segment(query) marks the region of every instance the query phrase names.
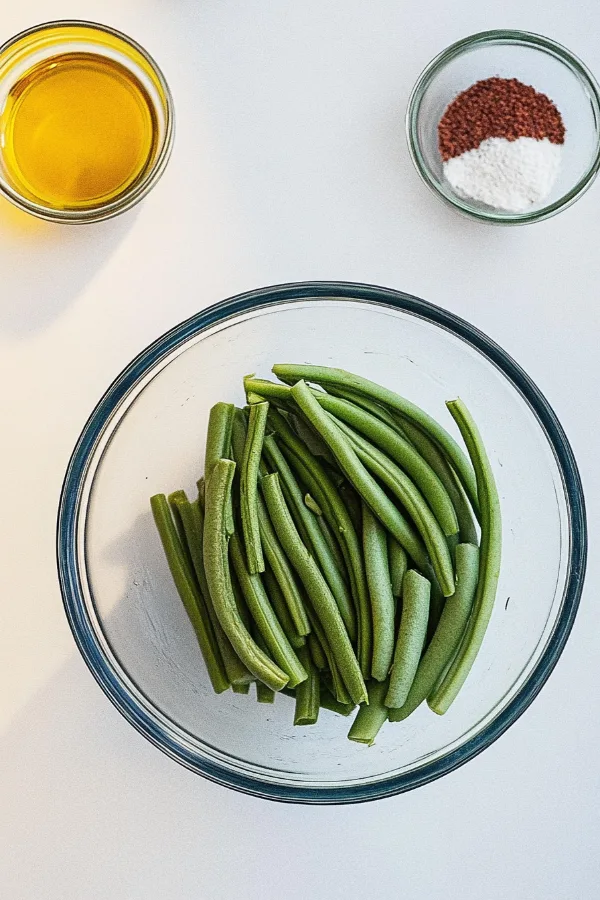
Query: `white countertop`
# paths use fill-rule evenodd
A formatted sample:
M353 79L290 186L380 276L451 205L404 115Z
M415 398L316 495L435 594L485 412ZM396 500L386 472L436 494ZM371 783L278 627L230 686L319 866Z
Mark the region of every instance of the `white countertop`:
M135 36L161 63L175 95L178 123L174 157L161 183L139 208L116 220L83 229L46 225L0 202L0 467L4 511L0 547L0 895L7 900L226 900L402 898L412 900L596 900L599 888L599 721L595 691L600 679L600 573L596 555L600 494L598 455L599 319L598 185L560 217L526 228L497 229L464 220L440 204L420 182L409 161L402 129L408 91L422 67L443 47L466 34L492 27L523 27L562 41L600 74L600 3L548 1L386 0L22 0L4 6L1 39L42 20L75 16L109 23ZM280 805L243 796L206 782L164 757L123 720L97 686L75 648L62 608L54 560L55 513L64 469L83 423L104 389L132 356L174 323L227 296L262 285L305 279L355 280L399 288L444 306L481 327L523 365L552 403L575 449L586 491L591 539L587 584L573 634L551 679L530 709L501 739L468 765L425 788L385 801L353 807L313 808Z

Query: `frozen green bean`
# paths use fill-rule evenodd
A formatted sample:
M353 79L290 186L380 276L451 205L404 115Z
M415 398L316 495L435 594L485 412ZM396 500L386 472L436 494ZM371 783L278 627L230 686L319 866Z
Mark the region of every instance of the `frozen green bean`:
M357 650L362 672L366 678L370 673L372 648L372 631L369 598L359 538L348 511L341 499L339 493L322 466L308 451L280 414L271 409L269 416L269 423L280 439L283 453L292 467L317 500L329 525L339 542L346 564L358 622L358 645Z
M458 521L460 542L478 544L478 537L469 502L462 486L451 464L440 447L424 432L414 423L397 415L397 426L403 429L407 438L438 477L451 501Z
M371 746L374 742L381 728L387 719L388 711L383 702L388 688L387 680L383 682L372 681L368 683L368 704L361 705L348 734L348 738L353 741Z
M347 717L356 709L356 705L352 703L342 703L338 701L328 687L321 682L320 693L320 707L328 710L343 716Z
M345 560L339 544L336 539L331 529L331 527L327 519L323 514L318 517L318 524L322 532L331 553L344 580L349 585L350 579Z
M457 516L449 496L441 481L433 470L407 439L400 434L392 413L388 413L388 424L355 402L318 391L312 390L313 394L323 408L337 419L359 432L373 444L386 453L414 482L431 508L445 534L450 537L458 532ZM268 396L287 397L287 403L291 398L291 388L263 381L255 380L253 384L260 384Z
M368 586L371 602L373 629L373 657L371 671L372 678L378 681L383 681L387 678L392 662L394 651L395 627L395 604L393 595L389 569L386 531L377 518L365 504L363 508L363 548Z
M381 403L387 407L398 411L429 433L444 450L450 459L468 495L476 514L479 510L476 481L472 465L458 444L452 437L436 420L415 404L391 390L365 378L337 368L310 365L276 364L271 371L284 382L294 384L301 380L317 383L324 386L339 385L349 388Z
M408 567L408 561L406 552L402 546L390 535L388 535L388 556L393 598L401 598L402 590L402 583Z
M250 672L274 690L278 690L287 685L290 677L258 647L246 628L237 610L231 582L228 557L228 545L231 533L227 510L231 500L231 489L236 465L232 460L221 459L215 464L206 484L205 513L205 524L203 540L204 567L211 598L219 620L238 656Z
M256 683L256 688L257 702L263 704L274 704L275 692L258 680Z
M472 613L455 658L440 684L428 700L430 707L438 714L445 713L459 692L469 673L482 644L493 609L500 571L502 534L501 512L498 493L492 468L480 434L472 417L465 405L460 399L446 403L462 434L475 470L481 506L481 545L479 565L479 578Z
M314 514L309 510L304 502L303 493L287 461L281 452L274 436L269 434L264 441L264 452L271 465L279 474L282 486L286 485L291 502L291 511L303 524L309 540L309 548L311 548L335 599L345 626L352 642L356 640L357 630L356 617L350 593Z
M367 468L382 481L400 502L415 524L418 532L426 548L440 586L445 596L450 596L454 591L454 575L452 559L445 535L431 510L418 490L405 473L381 451L364 438L342 423L338 423L340 429L350 440L358 457ZM400 541L409 554L414 557L406 543ZM415 559L421 569L424 564Z
M314 514L322 518L323 513L321 509L313 498L310 493L306 493L304 497L304 502L308 509Z
M169 502L172 509L176 509L181 522L190 558L198 583L201 592L203 596L228 679L233 684L252 682L253 677L238 657L223 629L215 612L205 576L202 548L203 541L204 517L198 501L191 503L183 491L179 491L169 495Z
M306 636L299 634L296 628L280 586L274 574L269 565L267 565L263 577L265 589L274 611L292 647L297 648L303 646L306 642ZM310 631L310 625L308 622L308 627Z
M321 671L327 668L327 661L322 647L318 637L313 631L307 637L307 644L314 664L319 671Z
M263 492L271 519L289 560L296 570L304 586L314 610L319 617L340 672L353 700L358 703L367 698L363 678L348 635L335 600L318 566L302 542L285 501L279 483L279 477L276 473L262 478Z
M297 581L272 527L268 514L261 496L257 494L256 501L262 548L273 573L281 590L294 624L295 631L301 636L309 633L310 627ZM232 432L232 449L234 461L239 465L244 456L247 440L247 428L245 412L237 409L234 416ZM259 473L268 474L264 460L260 459L259 464ZM278 615L281 624L289 639L290 635Z
M403 604L399 630L389 682L389 686L385 699L386 706L392 708L400 708L406 700L417 670L423 649L427 630L431 585L429 581L414 570L409 569L404 578L402 600Z
M206 441L204 477L207 482L215 463L222 458L230 458L231 433L234 411L234 405L230 403L218 402L210 409ZM233 515L231 501L226 511L227 517L227 530L233 530Z
M308 678L296 687L296 701L294 719L294 725L312 725L316 723L318 718L320 705L320 682L319 675L306 648L300 648L299 653L300 660L308 674Z
M258 488L257 483L264 436L269 404L266 402L252 405L250 409L245 447L240 472L240 502L242 529L249 572L255 574L264 571L264 560L261 543L257 496Z
M456 563L457 581L455 594L447 599L437 628L419 663L412 685L402 707L390 710L389 721L401 721L407 718L432 692L453 659L466 627L471 610L479 573L479 548L469 544L459 544L456 553Z
M302 410L309 418L313 425L327 442L336 457L338 463L361 497L385 526L404 547L418 566L425 567L427 560L425 549L413 527L394 504L360 460L351 441L342 431L340 425L326 411L322 409L305 382L300 381L292 387L292 395Z
M213 689L217 694L229 689L229 680L224 669L222 659L205 603L183 550L167 499L164 493L152 496L150 502L154 519L172 577L186 612L196 635Z
M231 403L219 402L210 409L206 441L204 478L207 483L214 466L220 459L229 457L233 418L235 406Z
M229 553L232 565L251 615L268 649L269 654L278 666L287 674L289 687L294 687L307 677L295 651L286 636L275 614L267 596L260 575L249 573L241 542L236 534L232 534L229 543Z

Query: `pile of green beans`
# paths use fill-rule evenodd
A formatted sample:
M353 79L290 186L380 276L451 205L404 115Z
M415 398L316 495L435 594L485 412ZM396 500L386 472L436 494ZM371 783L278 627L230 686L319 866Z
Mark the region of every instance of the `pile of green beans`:
M285 364L272 367L283 384L248 376L243 380L248 405L243 410L223 401L210 410L203 477L198 480L198 495L190 501L183 490L151 497L151 507L172 577L198 641L213 691L246 694L254 683L257 703L272 704L278 692L294 699L293 725L315 725L321 708L345 717L356 711L348 739L371 746L384 723L403 721L425 703L437 714L444 714L458 695L480 650L492 612L500 569L501 525L499 498L490 462L475 422L460 399L446 403L468 452L429 414L389 389L338 368Z

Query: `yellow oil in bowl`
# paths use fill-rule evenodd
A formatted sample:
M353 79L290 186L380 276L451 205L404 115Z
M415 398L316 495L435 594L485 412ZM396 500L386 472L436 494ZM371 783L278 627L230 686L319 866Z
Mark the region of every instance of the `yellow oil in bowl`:
M156 140L156 117L148 94L132 73L116 61L88 53L67 53L34 66L12 87L0 121L5 165L10 178L30 198L56 208L79 208L108 202L118 196L143 174L154 155Z
M156 167L166 162L172 136L168 90L153 61L137 46L121 35L87 23L52 23L16 39L14 46L4 51L4 80L0 64L0 127L1 183L12 200L21 200L27 209L51 219L54 212L61 220L88 221L103 217L102 210L127 205L127 198L140 193L140 186L151 181Z

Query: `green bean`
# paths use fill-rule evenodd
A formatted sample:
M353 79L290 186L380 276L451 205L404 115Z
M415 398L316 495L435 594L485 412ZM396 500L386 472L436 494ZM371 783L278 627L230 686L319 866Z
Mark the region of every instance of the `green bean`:
M359 535L362 531L362 506L360 498L350 483L346 482L339 487L339 494L342 501L347 509L353 525Z
M350 703L351 699L323 629L318 617L309 605L308 610L312 628L312 634L318 643L326 662L321 671L328 668L328 674L331 679L331 689L338 702L345 703Z
M321 465L308 451L289 426L283 416L271 409L269 416L269 423L281 440L283 453L292 467L317 500L323 510L323 514L339 542L345 560L358 621L358 656L362 672L365 677L370 673L372 646L372 630L369 600L360 542L351 518L335 487Z
M481 436L471 415L461 399L446 403L462 434L475 470L481 506L481 545L479 571L479 579L471 616L456 656L440 685L435 690L428 702L433 711L439 714L446 712L464 683L482 644L493 609L500 570L502 531L499 497L492 469Z
M313 394L323 408L337 419L359 432L387 455L412 479L430 506L446 536L454 536L458 531L457 516L449 496L438 476L407 439L399 434L397 425L392 414L387 412L388 424L386 424L375 414L362 408L359 403L313 390ZM262 385L267 395L284 396L290 397L291 389L282 385L255 380L253 383Z
M274 690L280 690L290 680L283 670L277 665L258 647L246 628L238 612L232 588L228 559L229 524L228 508L231 498L231 490L235 468L233 461L223 459L216 463L206 484L205 513L205 524L203 540L204 567L210 594L219 620L238 656L250 672Z
M243 683L238 683L232 684L232 691L237 694L241 694L245 695L249 694L250 688L250 683L247 682Z
M400 626L389 682L389 688L385 698L386 707L399 708L404 704L416 674L425 640L428 620L431 585L429 581L414 570L409 569L403 581L403 602Z
M204 478L207 484L214 465L221 459L229 457L234 409L233 403L218 402L210 410L206 441Z
M479 548L469 544L458 544L456 558L457 583L455 594L447 599L436 631L419 663L414 680L402 707L390 710L389 721L401 721L407 718L431 693L451 662L467 625L477 585L479 566Z
M274 704L275 692L260 681L256 681L256 697L258 703L269 704ZM255 623L252 623L249 630L260 649L268 655L269 652L262 636Z
M322 514L317 520L330 551L342 576L346 583L350 584L350 578L346 566L345 560L339 544L336 539L331 529L331 527L326 517Z
M409 442L393 429L372 415L351 402L342 399L327 397L318 397L321 406L336 418L360 433L382 451L406 473L422 493L426 501L430 506L445 534L449 536L458 533L458 524L455 511L447 492L436 474Z
M390 577L387 546L387 535L383 526L373 514L367 505L363 503L363 548L367 579L371 601L373 628L373 656L371 674L376 681L383 681L387 678L391 665L394 652L395 624L395 606Z
M312 725L316 723L318 718L320 705L320 682L319 675L306 648L302 648L299 652L301 661L309 677L296 688L296 701L294 719L294 725Z
M310 494L311 493L306 493L304 497L304 502L308 509L314 514L322 518L323 513L321 509L314 499Z
M454 439L436 420L415 404L402 397L393 391L367 379L340 369L319 366L281 364L273 366L272 372L281 380L288 383L304 380L318 383L325 386L338 385L349 388L400 412L432 436L448 455L468 495L476 514L479 510L476 482L472 466L462 450Z
M269 655L288 677L289 686L294 687L305 679L307 675L280 624L267 597L260 575L249 573L241 542L235 533L230 538L229 553L233 567L252 617L268 649Z
M300 636L308 634L310 627L297 581L272 527L268 514L261 496L257 493L256 502L261 540L264 553L281 590L294 624L294 630ZM234 416L232 432L232 455L238 466L243 458L247 442L247 426L244 411L237 409ZM263 459L259 459L259 473L269 474ZM289 630L285 628L280 616L278 616L283 629L290 640Z
M232 684L251 682L254 678L238 657L221 625L214 609L205 575L202 549L204 525L204 517L198 502L190 503L184 491L179 491L169 495L169 501L171 508L176 510L183 529L185 539L190 558L215 636L227 677Z
M341 425L322 409L305 382L300 381L292 387L292 394L300 407L310 419L312 424L326 440L336 457L338 463L361 497L385 526L405 548L419 567L425 567L427 559L424 546L412 526L405 518L365 467L359 458L352 442L341 430Z
M339 666L340 672L353 700L358 703L366 698L366 691L360 668L335 600L318 566L310 553L300 540L299 535L281 491L278 474L273 474L262 478L263 492L271 519L285 552L304 585L314 610L319 617L336 662Z
M348 589L315 516L305 505L302 491L287 461L281 452L273 435L268 435L264 441L264 451L273 468L279 473L281 484L286 486L291 500L291 508L304 526L309 538L309 546L313 551L337 604L345 626L352 642L356 640L357 632L356 617Z
M193 563L190 550L188 545L184 527L179 507L179 503L184 500L188 500L186 493L182 490L178 490L168 495L168 502L172 515L172 519L178 535L182 550L189 568L193 570Z
M230 454L231 434L234 411L234 404L218 402L210 410L206 441L204 477L207 482L216 462L222 458L229 458ZM233 514L230 502L227 509L227 530L233 530Z
M229 683L205 603L186 558L173 519L166 496L162 493L152 497L150 501L153 515L171 574L177 590L196 635L213 689L217 693L227 690Z
M361 705L348 734L348 739L370 746L374 743L376 736L387 719L388 711L384 704L384 700L388 686L387 681L381 682L374 681L367 684L369 703Z
M431 588L426 638L426 644L430 641L434 634L442 614L445 604L446 599L443 594L434 573L432 569L425 574L431 583Z
M327 444L322 439L318 432L313 429L310 422L304 417L299 409L292 401L288 410L288 421L298 436L308 448L312 455L318 457L324 466L330 465L335 468L335 460Z
M203 475L197 482L197 486L198 494L197 498L198 504L203 514L204 514L205 504L205 480Z
M361 408L359 403L336 397L332 397L318 392L313 392L321 406L336 418L360 433L383 451L404 471L408 474L422 493L433 511L445 534L450 537L458 532L457 516L447 491L433 469L414 448L408 439L400 433L398 423L390 413L382 420L373 412ZM381 415L382 407L377 411Z
M276 536L262 498L258 496L257 501L261 535L265 555L281 590L294 625L295 629L299 635L304 636L310 632L310 626L296 577Z
M338 701L344 704L350 703L352 702L352 698L345 684L343 676L333 656L330 663L330 669L335 696Z
M305 645L306 641L306 637L298 632L296 628L280 586L271 568L267 564L263 578L266 591L274 611L292 647L297 648ZM309 630L311 625L307 623Z
M327 661L319 639L313 631L307 637L307 644L314 664L319 671L321 671L327 668Z
M240 470L240 500L242 528L249 572L255 574L264 571L264 561L261 542L257 498L258 489L257 484L262 448L269 405L265 402L251 405L250 410L246 440L243 458Z
M263 704L274 704L275 692L258 680L256 683L256 690L257 702Z
M356 707L356 705L352 703L340 703L334 696L327 686L322 683L320 690L320 707L346 717L348 716L353 712Z
M438 477L450 499L455 510L459 528L459 540L463 543L478 544L478 538L469 503L462 486L454 470L441 449L430 437L411 421L398 416L396 424L404 429L407 438Z
M244 624L248 631L252 633L253 621L238 580L236 574L230 568L230 573L234 597L237 609Z
M435 517L421 494L405 473L381 451L340 421L338 426L351 442L359 458L366 467L381 480L400 501L415 524L429 554L436 576L445 596L450 596L454 591L454 575L452 559L445 535ZM411 548L401 541L409 554ZM424 562L415 560L421 569Z
M392 588L392 593L394 598L400 598L402 593L402 583L408 567L408 561L406 552L402 546L390 535L388 535L388 553L390 576Z
M348 388L332 384L327 386L327 392L332 395L353 403L357 405L397 431L397 424L391 411L381 404L364 394L358 393Z

